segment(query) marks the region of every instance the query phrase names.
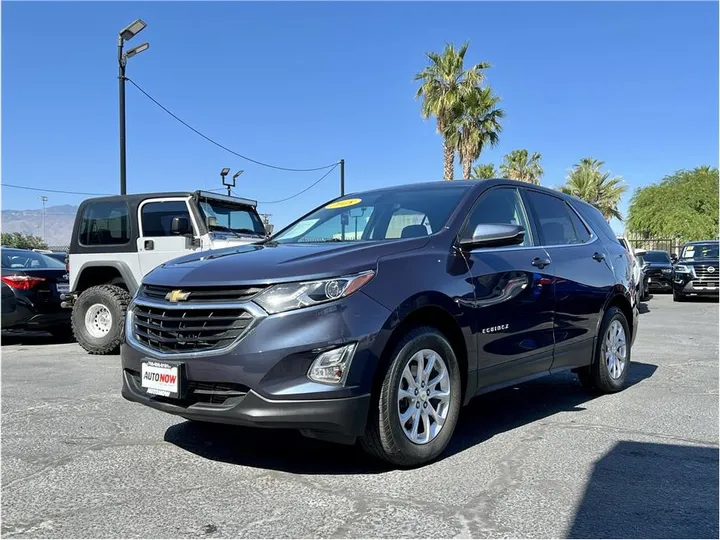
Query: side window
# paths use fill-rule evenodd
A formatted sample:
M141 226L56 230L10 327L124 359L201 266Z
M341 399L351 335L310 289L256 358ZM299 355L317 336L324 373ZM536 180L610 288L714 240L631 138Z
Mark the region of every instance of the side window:
M592 235L578 215L572 207L569 205L569 212L577 237L580 243L585 243L591 240Z
M518 190L514 188L495 188L482 195L471 212L470 217L461 235L462 238L470 238L478 224L509 224L522 226L526 232L524 240L519 246L526 246L531 245L531 235L523 205Z
M556 245L579 244L584 242L583 237L589 238L589 232L583 227L580 232L576 231L573 219L577 217L565 201L559 198L528 189L527 196L537 222L541 244L548 246Z
M187 205L185 201L165 201L163 202L153 202L147 203L142 206L141 214L142 234L145 237L153 237L174 236L171 229L173 217L185 217L191 224L192 222Z
M123 245L129 243L128 214L128 208L126 202L113 201L107 202L90 203L85 208L83 212L79 235L79 243L89 246L96 245Z
M392 239L425 236L433 233L425 213L401 208L393 212L389 222L385 238Z

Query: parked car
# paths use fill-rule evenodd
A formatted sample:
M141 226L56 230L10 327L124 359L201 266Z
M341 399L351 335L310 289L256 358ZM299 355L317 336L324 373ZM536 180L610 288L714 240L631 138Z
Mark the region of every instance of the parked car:
M682 301L689 296L700 296L719 297L719 275L720 271L719 256L719 240L704 241L690 242L683 245L680 255L672 271L672 288L674 301Z
M72 322L75 338L84 349L93 354L109 354L117 352L123 339L126 307L145 274L166 261L187 254L266 240L265 227L256 209L256 201L201 191L189 192L149 193L88 199L82 202L76 215L69 249L68 266L71 290L63 298L63 306L72 309Z
M65 338L72 336L69 311L61 308L60 294L68 291L68 277L64 264L46 255L29 250L7 248L3 248L1 253L2 265L2 329L42 330L47 331L58 337Z
M189 420L297 429L307 436L348 443L358 440L367 451L396 465L419 465L437 457L447 445L456 426L460 407L482 393L560 371L574 370L584 385L609 393L625 387L638 320L630 258L599 211L589 204L552 190L507 179L429 183L388 188L345 196L318 207L262 243L193 254L166 262L146 275L128 309L125 344L121 347L124 398Z
M67 253L63 252L51 252L46 255L65 264L67 261Z
M625 237L619 236L617 238L620 243L628 252L632 267L632 272L633 280L638 301L642 298L645 293L642 286L643 282L642 278L641 265L637 259L636 252L628 240Z
M639 297L641 301L645 301L649 299L649 287L648 278L647 274L645 270L644 255L647 252L644 250L636 250L635 255L636 260L640 269L640 278Z
M672 292L672 261L669 253L662 250L648 250L639 255L642 261L642 266L647 293L656 292Z

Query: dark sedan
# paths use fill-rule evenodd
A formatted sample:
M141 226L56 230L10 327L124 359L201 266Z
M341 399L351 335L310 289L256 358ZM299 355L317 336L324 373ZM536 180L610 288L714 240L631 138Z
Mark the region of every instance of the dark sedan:
M46 255L29 250L2 248L2 330L42 330L47 331L58 337L65 338L72 336L70 325L70 311L60 307L60 294L68 291L68 277L63 263Z
M672 292L672 261L669 253L661 250L652 250L644 252L641 256L645 290L645 295L651 292Z

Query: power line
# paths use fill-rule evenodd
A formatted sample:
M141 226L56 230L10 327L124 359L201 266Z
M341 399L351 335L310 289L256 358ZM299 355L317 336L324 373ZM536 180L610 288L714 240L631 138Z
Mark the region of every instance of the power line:
M273 165L256 160L238 153L230 149L207 136L184 121L165 107L144 90L136 83L131 78L124 78L129 82L156 105L176 120L189 129L209 142L230 153L247 161L269 168L286 171L295 172L310 172L322 170L337 166L337 163L329 164L324 166L311 168L290 168Z
M13 185L15 184L1 183L2 187L9 187L13 188L29 190L43 192L48 192L64 194L82 195L97 196L107 196L112 194L102 193L95 193L81 192L58 190L41 188L37 188L25 186Z
M258 201L258 204L273 204L287 201L292 199L306 192L313 187L318 184L327 177L330 173L334 171L339 164L335 164L335 165L316 181L301 191L289 197L280 200L270 201Z

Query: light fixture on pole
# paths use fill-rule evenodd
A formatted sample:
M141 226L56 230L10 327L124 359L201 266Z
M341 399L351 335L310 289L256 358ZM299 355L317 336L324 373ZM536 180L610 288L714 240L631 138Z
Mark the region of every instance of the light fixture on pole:
M125 109L125 70L127 59L149 49L149 43L144 43L133 48L123 54L123 47L125 42L130 40L147 26L145 22L140 19L138 19L119 32L118 39L119 89L119 120L120 142L120 195L126 195L126 132Z
M235 187L237 178L245 171L241 170L238 171L233 175L231 183L225 181L225 177L229 174L230 170L229 168L224 168L221 172L222 181L223 185L227 188L228 196L231 196L231 189Z

